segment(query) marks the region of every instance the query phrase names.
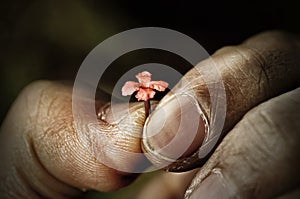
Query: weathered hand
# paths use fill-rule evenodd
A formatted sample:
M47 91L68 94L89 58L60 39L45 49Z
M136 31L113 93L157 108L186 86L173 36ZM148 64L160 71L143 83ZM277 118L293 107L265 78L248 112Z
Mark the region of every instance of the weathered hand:
M185 197L224 198L267 198L283 194L299 186L299 176L297 170L300 166L298 153L300 138L297 121L299 114L299 89L300 59L299 40L285 33L275 32L267 32L251 38L239 46L223 48L214 54L211 59L202 62L196 67L206 75L210 65L215 63L224 82L227 96L227 112L223 134L224 138L216 150L196 176L187 192ZM35 83L27 87L20 95L14 104L1 127L1 145L0 158L3 162L0 166L1 183L0 181L1 198L37 198L41 197L54 198L77 197L84 189L94 189L104 191L117 189L131 182L135 175L114 170L100 162L91 151L98 152L82 145L74 128L71 98L71 87L58 83L44 81ZM180 83L163 100L147 121L145 134L159 133L155 136L143 140L143 147L149 153L147 157L157 165L172 160L172 153L180 148L181 142L176 142L167 149L157 150L168 144L177 133L178 123L183 117L183 135L187 136L195 121L199 127L196 138L180 158L167 169L175 171L188 170L202 165L208 157L199 160L197 150L201 145L205 136L204 122L199 114L195 101L199 103L209 125L214 122L210 113L211 105L207 88L214 83L214 76L209 77L210 82L204 82L198 72L192 70L184 76L191 84ZM114 119L108 114L105 120L95 124L82 124L83 135L95 130L108 138L109 144L131 152L140 152L140 139L134 136L142 131L144 116L142 104L131 104L132 121L127 121L127 112L118 111L118 123L129 127L126 133L119 130L118 125L113 125ZM111 151L108 157L105 152L105 145L98 153L113 163L121 164L125 167L133 167L138 164L138 160L123 158ZM188 89L194 89L196 96L178 98L184 111L178 110L178 100L169 101L175 93L178 97ZM83 99L82 108L82 117L89 116L84 111L84 100L90 99ZM97 106L102 107L106 102L99 101ZM93 147L93 139L88 146ZM183 136L179 141L185 141ZM186 181L182 187L185 190Z
M206 83L197 70L193 69L184 76L189 83L181 82L159 104L146 123L146 135L158 134L143 140L143 148L149 153L147 157L156 165L161 165L172 161L174 155L187 137L193 135L192 127L199 124L195 139L181 157L166 169L173 171L180 171L187 170L204 165L196 176L185 196L189 198L194 190L193 198L269 198L283 194L299 186L300 150L299 117L300 90L296 89L300 84L300 41L292 35L275 31L260 34L249 39L239 46L225 47L216 52L211 58L200 63L195 67L203 74L209 74L210 67L216 66L224 82L226 92L227 108L225 123L223 130L224 138L216 150L206 163L207 157L199 160L198 149L203 143L205 135L204 123L202 116L206 117L210 126L216 121L212 120L210 96L207 87L214 88L213 84L219 79L213 76L206 79L210 80ZM191 95L187 96L187 90L193 90L196 95ZM177 138L171 145L165 147L175 137ZM203 112L203 116L199 114L199 104Z
M101 163L91 151L97 152L112 163L117 163L123 167L135 166L138 162L132 159L122 158L110 150L110 157L104 157L107 154L100 149L97 151L93 148L93 140L90 140L88 146L83 146L79 139L78 134L75 132L72 111L72 87L56 82L40 81L27 86L19 96L13 105L1 127L0 174L0 198L59 198L74 197L82 194L81 190L92 189L103 191L115 190L133 181L136 175L117 171ZM118 124L127 123L128 113L119 111L117 117L119 123L112 125L113 119L109 114L106 117L107 121L100 121L96 124L82 124L82 133L87 134L93 131L97 131L108 138L106 144L128 151L135 152L140 152L140 139L134 136L134 132L140 134L144 121L144 113L143 106L139 104L133 104L130 109L134 119L128 126L130 127L130 132L122 132L118 129ZM82 109L82 117L90 116L85 112L83 98ZM105 103L100 101L96 105L101 108Z

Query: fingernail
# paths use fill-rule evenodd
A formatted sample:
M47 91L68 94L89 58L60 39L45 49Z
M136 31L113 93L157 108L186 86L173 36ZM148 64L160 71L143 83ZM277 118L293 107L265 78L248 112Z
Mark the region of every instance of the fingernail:
M182 95L178 96L174 96L170 99L161 102L146 122L144 129L144 137L143 144L147 151L154 156L160 156L154 159L164 158L172 160L187 156L196 151L201 145L204 139L206 133L207 123L197 100L189 95Z
M221 199L219 198L226 199L233 198L233 195L228 188L224 182L224 179L221 174L213 173L209 176L201 183L197 187L188 198L191 199Z

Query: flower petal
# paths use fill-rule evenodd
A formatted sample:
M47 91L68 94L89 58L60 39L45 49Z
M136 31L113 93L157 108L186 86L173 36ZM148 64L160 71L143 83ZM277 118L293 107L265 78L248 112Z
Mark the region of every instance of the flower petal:
M139 101L141 100L146 101L154 97L155 93L156 92L151 89L146 89L140 88L136 95L135 96L138 100Z
M137 74L136 77L140 83L145 84L146 84L146 85L150 83L151 79L151 73L148 72L148 71L144 71L142 72Z
M164 90L168 87L168 83L164 81L151 81L150 84L149 88L152 88L159 91L166 91Z
M122 88L122 95L125 96L133 94L135 91L139 90L139 88L140 84L136 82L131 81L127 81Z
M142 100L147 101L148 100L148 96L146 91L143 89L139 89L139 90L135 96L138 100L138 101Z
M149 91L147 91L149 98L150 99L154 98L156 92L155 91L151 89L146 89Z

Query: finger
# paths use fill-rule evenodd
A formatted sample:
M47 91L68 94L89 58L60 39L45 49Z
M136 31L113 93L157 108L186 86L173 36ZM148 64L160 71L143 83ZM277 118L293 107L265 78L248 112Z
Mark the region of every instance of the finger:
M299 187L300 181L299 175L300 161L299 147L300 137L299 131L300 125L298 120L300 113L300 88L270 100L249 111L244 117L227 135L207 162L196 176L186 194L186 198L225 198L272 198L282 195Z
M95 124L87 123L81 123L81 128L78 134L75 129L72 112L72 88L58 83L48 82L37 82L27 87L20 95L14 104L1 128L1 151L0 153L2 162L0 171L1 179L1 193L5 193L7 198L14 196L28 198L46 197L47 198L64 198L67 196L73 196L79 193L79 190L94 189L104 191L115 190L131 182L136 176L125 172L118 171L112 167L117 164L121 167L127 168L134 167L139 161L129 157L122 157L114 151L107 151L110 147L127 151L139 153L141 151L140 146L140 138L134 135L140 133L144 122L143 108L139 105L133 105L130 109L130 113L123 111L118 112L118 121L114 121L108 110L105 118ZM95 148L96 137L85 144L81 141L80 136L90 135L95 132L105 138L105 145L101 148ZM85 112L85 100L82 100L81 121L86 121L86 117L97 117ZM110 164L105 164L97 158L97 155L106 159ZM128 127L126 130L118 128L119 125ZM99 107L104 106L104 102L98 102ZM131 117L133 113L135 117Z
M282 195L276 198L279 199L295 199L300 198L300 189L298 186L298 188Z
M183 80L174 88L170 94L163 98L157 108L146 122L144 130L143 149L148 152L147 156L155 165L167 165L168 171L180 171L187 170L202 165L210 154L217 140L219 133L218 128L223 135L236 124L247 111L259 103L279 94L292 89L300 84L299 76L300 72L299 63L300 47L299 40L290 34L273 31L260 34L249 39L239 46L227 47L223 48L215 53L211 58L203 61L185 75ZM226 96L221 94L223 85L226 92ZM225 116L225 121L224 126L219 122ZM216 112L216 110L224 110L222 114Z
M198 170L194 170L192 171L181 173L167 173L169 172L160 173L160 175L154 177L151 181L147 183L137 195L135 198L138 199L154 199L152 198L161 199L182 199L187 188L197 171Z

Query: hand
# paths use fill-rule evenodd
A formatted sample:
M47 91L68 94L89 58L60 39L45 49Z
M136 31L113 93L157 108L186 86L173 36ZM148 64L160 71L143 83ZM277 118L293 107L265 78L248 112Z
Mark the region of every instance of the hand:
M287 192L298 185L297 169L299 165L297 153L299 138L295 129L299 128L296 123L298 96L299 91L295 90L260 105L255 109L248 112L253 107L269 99L299 86L299 70L296 66L299 62L297 56L299 52L298 41L287 35L275 32L259 35L247 41L240 46L221 49L212 57L220 71L226 85L227 99L227 114L223 134L227 135L213 155L196 176L185 196L190 196L190 192L196 188L200 189L194 192L194 197L198 198L215 192L225 197L228 192L230 197L270 197ZM131 182L135 176L127 173L117 171L108 167L95 159L95 154L88 153L93 150L83 146L74 130L71 102L71 87L62 84L50 82L37 82L27 87L20 95L14 104L1 127L1 146L0 157L3 162L0 169L1 182L1 198L24 197L31 198L44 197L53 198L74 197L81 194L80 190L93 189L105 191L117 189ZM125 134L113 128L112 121L109 116L104 123L83 125L83 134L88 134L92 127L98 126L98 132L108 136L109 144L129 151L140 152L140 140L131 135L141 132L145 114L135 114L133 124L126 119L126 113L121 111L118 120L120 124L124 123L134 130ZM154 150L149 152L148 158L156 164L160 164L164 156L168 156L173 150L163 151L159 155L156 150L168 142L178 132L174 124L169 132L164 129L156 136L143 142L144 148L149 149L146 145L150 143ZM170 170L187 170L198 166L204 161L189 156L194 153L203 141L203 129L199 128L198 135L192 145L177 162L169 167ZM168 109L165 122L167 128L179 119L173 117L177 110L176 102L160 106L149 119L147 125L147 133L157 128L162 119L158 114L160 109ZM197 95L193 97L201 104L205 115L209 115L210 105L205 84L200 78L194 78L196 73L192 70L185 77L189 79L194 79L191 88L195 88ZM139 164L136 160L125 160L117 156L107 156L103 153L110 161L120 163L127 167ZM132 104L131 113L144 110L141 105ZM271 109L275 102L280 111L287 108L287 115L278 114L278 110ZM185 89L179 83L172 93L180 94ZM161 104L167 103L173 94L170 94L162 100ZM272 129L259 122L269 117L268 124ZM208 65L212 62L208 60L200 63L198 67ZM255 128L248 123L253 116L255 121ZM185 114L197 114L192 107ZM261 110L268 110L266 117L261 115ZM100 100L97 107L101 107L106 103ZM263 185L269 183L267 187L277 190L272 192ZM278 147L275 152L278 156L273 155L274 145ZM273 171L279 178L274 181ZM270 157L270 161L264 161L266 157ZM216 179L221 179L221 187ZM82 116L85 117L83 104ZM204 123L199 121L200 128ZM277 102L281 102L282 106L278 106ZM188 130L188 122L184 129ZM170 136L166 138L166 131ZM214 181L216 185L210 186ZM154 120L157 115L159 120ZM188 164L183 164L186 159ZM198 186L203 181L204 185ZM292 179L291 174L295 174ZM205 187L204 191L200 187ZM288 163L284 164L287 159Z
M82 190L94 189L102 191L110 191L115 190L128 184L134 180L137 175L117 171L103 164L95 158L95 154L90 153L94 150L93 145L94 139L86 146L83 145L74 129L74 124L72 112L72 87L58 82L40 81L27 86L19 96L13 105L1 127L0 142L0 158L1 162L0 167L0 198L64 198L68 197L72 198L82 194ZM140 152L140 139L132 135L141 132L144 120L143 105L137 104L131 104L130 112L136 115L131 123L128 122L128 113L123 111L118 112L117 118L118 118L117 124L112 125L113 120L109 112L106 117L106 121L101 120L96 124L82 124L82 134L88 134L92 131L97 131L107 137L108 142L105 144L133 152ZM105 152L105 145L104 148L94 152L99 154L113 163L117 163L123 167L131 167L139 163L135 160L121 157L112 151L108 151L112 156L107 156ZM116 127L128 123L130 126L130 132L122 132ZM89 99L83 99L82 106L82 117L87 117L84 101ZM107 103L104 101L97 101L97 108L100 108ZM122 110L122 106L118 109Z
M148 153L147 157L156 165L163 165L171 161L186 138L195 133L190 129L199 124L195 139L191 145L176 162L166 168L171 171L184 171L203 165L207 158L199 159L198 148L209 141L204 141L205 131L203 118L206 117L210 126L217 122L213 120L214 116L211 112L211 104L207 88L214 88L214 83L219 80L213 76L206 78L210 81L205 82L199 74L209 74L210 67L216 66L224 82L227 102L227 111L222 136L225 137L217 148L195 177L186 193L186 198L270 198L287 193L300 186L300 175L298 171L300 167L300 135L299 131L300 127L299 121L300 111L300 89L296 89L300 84L300 41L292 35L275 31L260 34L249 39L239 46L226 47L219 50L209 59L202 62L185 75L185 79L188 83L180 82L159 104L146 123L145 136L156 134L143 140L143 147ZM199 114L199 104L203 112L203 116ZM194 91L195 95L191 95L190 89ZM171 140L175 142L166 147ZM187 91L190 97L186 95Z

